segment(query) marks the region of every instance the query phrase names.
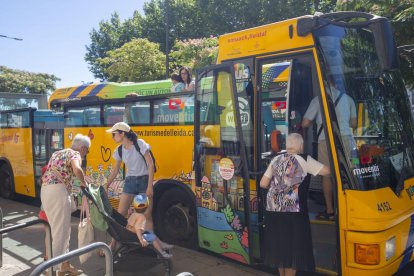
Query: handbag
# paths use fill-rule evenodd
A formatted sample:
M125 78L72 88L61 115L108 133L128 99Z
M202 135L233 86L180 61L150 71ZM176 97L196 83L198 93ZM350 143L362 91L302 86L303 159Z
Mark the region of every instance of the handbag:
M80 217L80 222L78 228L78 248L80 248L94 242L94 230L91 222L90 219L89 209L87 200L86 196L82 196L82 203ZM82 264L88 260L93 254L93 250L92 252L85 253L79 256L80 262Z

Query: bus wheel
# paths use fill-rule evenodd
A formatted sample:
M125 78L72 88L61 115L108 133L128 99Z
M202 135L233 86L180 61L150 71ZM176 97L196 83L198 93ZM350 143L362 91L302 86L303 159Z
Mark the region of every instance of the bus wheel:
M195 202L183 191L179 189L170 189L164 193L158 202L156 208L155 220L157 232L162 240L171 243L189 248L195 248L196 241L195 212Z
M5 197L3 198L13 199L15 195L13 180L11 169L7 164L3 164L0 168L0 196Z

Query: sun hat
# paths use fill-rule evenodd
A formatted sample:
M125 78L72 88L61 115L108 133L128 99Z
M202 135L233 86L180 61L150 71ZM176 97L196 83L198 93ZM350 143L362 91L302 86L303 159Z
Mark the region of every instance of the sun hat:
M119 122L115 124L114 124L111 129L106 130L106 132L113 132L118 131L129 132L130 130L130 126L127 124L123 122Z
M144 209L148 207L149 203L148 198L146 194L139 194L135 196L133 200L133 206L134 208L139 210L140 209Z

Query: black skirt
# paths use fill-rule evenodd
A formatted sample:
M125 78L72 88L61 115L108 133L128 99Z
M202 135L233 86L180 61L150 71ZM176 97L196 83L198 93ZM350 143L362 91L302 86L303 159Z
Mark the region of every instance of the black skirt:
M289 212L275 212L265 211L265 222L263 251L265 264L273 268L292 268L296 270L307 271L314 271L315 269L311 232L309 220L307 213L297 212L299 213Z

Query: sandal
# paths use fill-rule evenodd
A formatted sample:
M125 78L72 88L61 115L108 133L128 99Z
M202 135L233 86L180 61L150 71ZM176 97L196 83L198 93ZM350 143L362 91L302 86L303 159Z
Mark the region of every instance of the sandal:
M105 257L105 253L103 249L97 249L97 253L99 257Z
M331 221L335 221L335 214L333 213L329 214L326 210L322 212L320 212L316 215L316 219L321 220Z
M172 257L172 254L169 253L163 250L159 252L159 255L163 256L162 257L162 258L169 259Z
M69 264L69 265L66 266L57 271L57 276L64 276L68 275L71 276L80 275L81 273L82 272L73 266Z

